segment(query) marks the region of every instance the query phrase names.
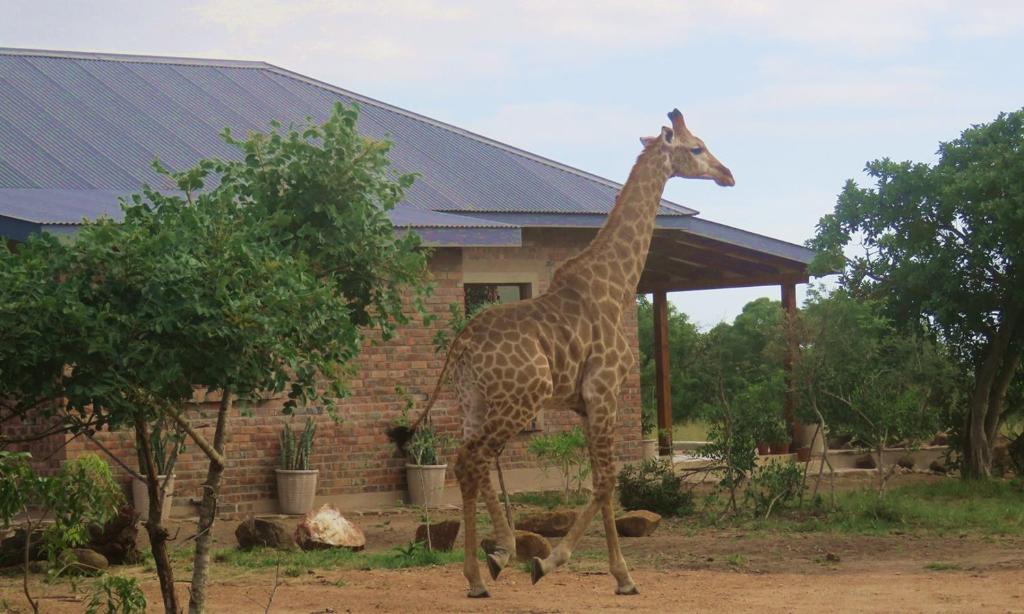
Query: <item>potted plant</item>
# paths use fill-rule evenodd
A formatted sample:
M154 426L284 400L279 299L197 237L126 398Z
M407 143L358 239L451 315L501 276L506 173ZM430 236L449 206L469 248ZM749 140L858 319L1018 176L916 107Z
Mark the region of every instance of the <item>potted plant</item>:
M440 456L451 443L451 437L437 433L428 419L419 426L406 446L409 461L406 465L410 504L423 507L439 507L443 500L447 464L440 462Z
M641 412L642 446L642 459L654 459L658 458L658 440L656 436L657 425L656 421L655 408L650 405L644 405Z
M168 431L161 420L154 424L150 434L150 446L152 450L157 473L157 478L160 488L164 491L161 509L161 522L166 521L170 516L170 511L173 501L175 475L173 470L178 454L184 450L184 435L178 431ZM140 456L139 461L140 473L131 480L132 501L134 509L144 518L148 518L149 504L148 487L146 482L145 463L141 456L142 450L138 449Z
M315 496L318 473L318 469L309 469L309 460L316 431L316 424L312 417L308 417L302 432L298 433L292 430L289 423L285 423L280 439L281 443L281 467L276 470L276 475L278 498L281 513L294 515L307 513L312 509Z
M757 425L757 432L756 434L758 442L766 442L770 447L770 454L788 454L790 445L789 443L790 439L785 422L781 416L771 411L766 411L760 414L760 424ZM757 444L759 455L764 449L762 443Z

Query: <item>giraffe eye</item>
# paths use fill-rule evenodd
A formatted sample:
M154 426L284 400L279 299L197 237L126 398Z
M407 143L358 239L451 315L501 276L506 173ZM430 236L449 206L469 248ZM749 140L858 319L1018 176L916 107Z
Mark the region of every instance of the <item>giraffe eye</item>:
M694 155L698 155L700 154L704 151L702 147L692 147L694 148L690 148L690 153Z

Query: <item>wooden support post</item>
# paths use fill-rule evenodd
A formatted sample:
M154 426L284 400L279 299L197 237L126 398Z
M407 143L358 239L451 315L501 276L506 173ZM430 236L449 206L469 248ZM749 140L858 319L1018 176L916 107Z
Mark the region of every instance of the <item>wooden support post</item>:
M787 350L784 357L785 385L784 410L784 418L789 427L791 436L795 437L797 433L797 423L795 415L796 401L795 381L793 376L794 366L799 350L794 328L797 308L796 303L796 283L783 283L781 287L781 296L782 306L786 320L787 342Z
M670 360L668 332L668 310L667 293L663 291L654 292L653 313L654 343L655 347L656 391L657 415L659 447L659 454L671 456L673 452L672 431L672 407L670 383L671 379Z

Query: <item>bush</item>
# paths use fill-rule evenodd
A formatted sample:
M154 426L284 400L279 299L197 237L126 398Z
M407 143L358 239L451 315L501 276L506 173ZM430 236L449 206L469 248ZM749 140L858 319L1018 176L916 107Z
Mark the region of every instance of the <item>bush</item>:
M627 464L620 472L618 478L620 504L627 510L646 510L655 512L664 516L679 516L689 514L693 511L693 500L691 492L683 490L683 481L679 476L675 475L669 463L653 459L647 459L638 464Z
M793 463L773 462L755 470L749 484L746 494L747 498L753 505L753 511L755 515L767 518L772 511L776 511L798 496L801 490L803 478L803 473L799 467Z
M563 499L567 504L574 485L576 495L582 493L583 483L590 474L590 466L586 438L578 425L570 431L551 433L534 437L527 445L527 449L541 461L543 472L555 466L562 474L564 488Z

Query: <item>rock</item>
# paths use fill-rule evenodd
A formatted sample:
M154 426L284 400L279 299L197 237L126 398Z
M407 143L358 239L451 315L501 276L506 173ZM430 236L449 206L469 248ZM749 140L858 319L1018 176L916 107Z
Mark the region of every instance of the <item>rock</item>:
M520 562L528 562L535 557L543 559L550 555L552 549L550 544L546 538L536 533L522 530L516 530L516 559ZM496 549L497 544L495 538L489 537L481 540L480 547L488 554L493 553Z
M944 474L948 473L948 467L940 460L936 459L931 462L929 466L930 470L937 473Z
M361 550L365 547L366 541L365 535L361 529L343 517L339 510L331 504L326 504L318 510L309 512L297 526L295 532L295 540L300 547L305 550L341 547L357 551Z
M449 551L452 549L461 527L461 522L458 520L446 520L438 523L434 523L430 525L422 524L417 528L414 539L415 542L427 543L428 525L429 531L431 549L437 551Z
M940 433L935 436L930 442L929 445L936 446L941 446L948 445L949 438L948 434Z
M630 511L618 518L615 522L617 531L620 536L627 537L641 537L651 535L660 523L661 517L659 514L644 510Z
M66 566L65 573L83 575L97 575L109 567L109 562L103 555L93 550L85 548L74 548L64 552L61 557L61 563Z
M863 469L877 469L877 464L874 455L870 454L866 454L859 457L855 460L855 464L856 468Z
M897 459L896 463L898 466L908 470L913 470L915 463L915 461L912 455L908 454L904 454Z
M828 552L825 556L825 561L836 563L840 562L840 556L832 552Z
M139 563L142 558L137 546L138 526L139 516L132 506L126 505L121 508L116 516L111 519L103 526L94 523L89 526L90 540L86 547L103 555L109 563L118 565Z
M17 529L11 536L0 541L0 567L11 566L21 564L24 560L25 538L27 532L23 529ZM43 529L34 529L32 533L29 556L30 560L44 560L46 556L42 549Z
M573 510L559 510L526 515L517 521L516 526L523 531L532 532L547 537L561 537L566 535L577 517L577 512Z
M250 517L239 524L234 532L240 548L245 549L256 547L264 547L282 549L294 549L296 545L295 538L286 527L284 523L273 519Z

